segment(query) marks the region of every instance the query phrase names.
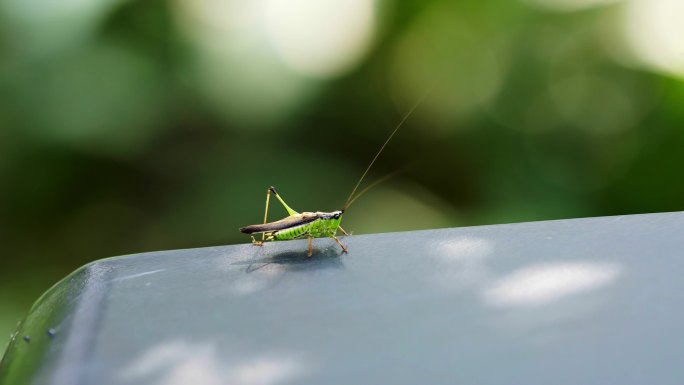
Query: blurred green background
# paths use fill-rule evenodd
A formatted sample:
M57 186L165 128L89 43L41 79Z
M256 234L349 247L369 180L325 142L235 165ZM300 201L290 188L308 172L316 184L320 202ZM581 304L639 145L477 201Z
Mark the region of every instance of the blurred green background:
M293 208L302 211L339 209L359 176L386 136L421 95L432 90L382 155L367 182L408 165L408 170L369 193L348 211L343 223L348 230L363 233L678 210L684 209L684 38L684 3L680 0L429 0L418 2L359 0L105 0L91 1L3 0L0 5L0 341L4 342L35 299L51 285L82 264L104 257L156 250L197 247L249 242L237 228L261 221L266 188L274 184ZM274 205L271 218L285 216L285 211Z

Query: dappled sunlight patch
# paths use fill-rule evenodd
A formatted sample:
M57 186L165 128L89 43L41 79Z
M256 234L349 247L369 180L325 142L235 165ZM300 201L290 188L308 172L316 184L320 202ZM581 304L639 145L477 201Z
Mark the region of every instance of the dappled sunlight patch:
M441 287L451 290L460 290L473 287L481 284L489 279L490 273L485 261L487 257L491 255L494 249L492 242L484 238L467 236L454 239L441 241L432 253L434 260L440 265L434 278L436 283Z
M489 255L493 250L492 242L484 238L476 237L469 237L464 237L443 241L438 245L439 257L446 262L459 263L466 261L479 260Z
M619 276L622 270L619 265L611 263L583 262L562 262L564 263L542 264L534 265L517 270L493 282L483 293L483 299L487 305L499 307L520 306L535 306L548 304L576 294L584 293L604 287L614 282Z
M285 382L301 374L302 368L300 363L285 357L273 358L275 357L261 357L232 367L228 383L235 384L253 385L261 384L265 385L270 384L277 384Z
M290 355L282 354L265 355L242 359L235 363L228 363L219 356L217 344L211 343L191 343L181 340L175 340L160 344L149 349L134 360L120 372L119 378L126 383L146 383L158 385L175 385L194 384L217 385L221 384L242 385L275 385L290 381L304 374L305 368L302 360L296 359Z

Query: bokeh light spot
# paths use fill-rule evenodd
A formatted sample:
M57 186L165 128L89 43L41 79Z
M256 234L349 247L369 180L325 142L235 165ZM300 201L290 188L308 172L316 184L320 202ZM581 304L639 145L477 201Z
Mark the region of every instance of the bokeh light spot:
M625 15L625 33L629 45L635 55L637 60L650 69L671 74L684 79L684 27L684 1L678 0L630 0L627 5Z
M16 46L26 51L39 54L54 52L69 46L83 42L86 37L93 34L106 15L123 2L123 0L100 0L96 1L78 0L66 0L57 2L48 0L8 0L0 2L0 24L4 24L8 31L13 32L9 35L12 40L17 40Z
M308 76L326 78L341 74L356 64L369 47L375 26L375 5L373 0L329 0L325 1L309 0L267 0L264 4L266 28L270 40L282 59L291 69Z
M245 2L237 0L224 1L218 0L175 0L174 13L181 32L190 43L192 58L187 64L187 79L217 115L234 127L247 127L251 129L277 127L281 120L305 99L310 89L304 79L291 71L281 63L268 40L264 30L263 1Z

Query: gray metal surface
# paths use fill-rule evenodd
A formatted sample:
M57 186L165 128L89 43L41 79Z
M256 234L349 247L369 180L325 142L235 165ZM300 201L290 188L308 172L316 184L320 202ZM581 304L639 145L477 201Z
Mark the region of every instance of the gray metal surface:
M668 213L463 228L346 237L351 252L342 256L332 240L316 239L314 257L306 258L306 241L271 243L262 248L242 245L149 253L102 260L88 265L63 280L36 303L8 349L0 368L0 384L452 384L684 384L684 277L684 213Z

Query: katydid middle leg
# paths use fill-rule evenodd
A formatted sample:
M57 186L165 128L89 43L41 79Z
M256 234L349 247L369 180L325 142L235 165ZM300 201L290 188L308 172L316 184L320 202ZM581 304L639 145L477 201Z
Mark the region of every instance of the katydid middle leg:
M313 252L313 237L310 235L307 236L308 240L308 245L307 256L310 257L312 256Z

